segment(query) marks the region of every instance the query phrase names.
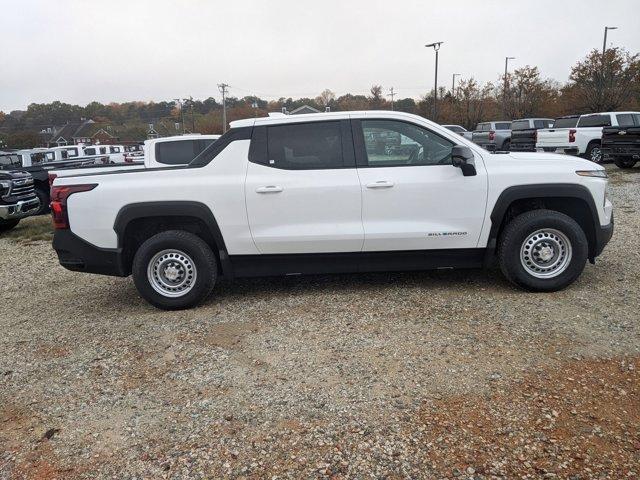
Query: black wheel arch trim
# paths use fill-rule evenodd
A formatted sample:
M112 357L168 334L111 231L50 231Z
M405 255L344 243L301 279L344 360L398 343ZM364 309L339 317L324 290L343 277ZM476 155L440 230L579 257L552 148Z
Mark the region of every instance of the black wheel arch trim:
M164 217L183 217L188 216L202 220L209 230L216 244L223 275L233 277L233 271L224 239L217 221L210 208L203 203L194 201L156 201L128 204L121 208L116 217L114 224L114 229L118 238L118 249L123 250L124 235L127 227L132 221L143 218Z
M606 227L601 227L598 212L593 197L588 189L584 185L574 184L558 183L556 184L536 184L512 186L505 189L497 199L490 216L491 223L484 263L486 267L492 264L497 246L497 241L499 232L509 208L515 201L528 199L557 197L574 198L584 201L588 206L596 238L589 242L589 257L592 261L600 253L605 246L601 244L599 231Z

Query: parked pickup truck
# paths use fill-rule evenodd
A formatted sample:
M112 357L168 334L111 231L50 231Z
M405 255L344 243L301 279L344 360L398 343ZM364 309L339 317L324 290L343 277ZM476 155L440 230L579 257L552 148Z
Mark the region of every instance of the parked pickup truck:
M10 152L0 152L0 170L20 170L28 172L32 175L35 189L35 193L39 200L39 206L36 214L41 214L47 212L49 207L49 172L54 169L61 169L89 165L93 165L96 160L94 157L89 158L85 157L69 158L65 160L56 160L56 150L40 148L14 151Z
M601 140L604 127L612 126L617 127L630 116L637 115L639 112L605 112L579 116L575 127L557 129L558 120L552 129L538 131L537 149L549 152L558 152L582 156L596 163L602 162L603 158L601 147Z
M624 169L632 168L640 159L640 114L629 114L626 118L618 114L618 123L621 125L617 127L604 127L601 143L602 142L603 159L612 159L617 166Z
M207 135L191 134L161 138L144 141L144 157L134 157L125 163L118 165L109 165L58 170L51 172L50 178L58 177L73 176L80 174L113 172L126 170L130 172L133 167L144 169L185 165L190 162L206 148L218 139L221 135Z
M510 151L520 151L531 152L536 150L537 133L539 129L549 128L553 125L554 121L553 119L538 118L530 118L528 119L524 119L514 120L511 125Z
M456 133L469 140L472 140L472 136L473 132L469 131L463 127L459 125L442 125L443 127Z
M230 130L186 166L89 174L55 178L52 187L53 244L62 266L71 270L120 276L132 275L140 296L161 309L189 308L209 296L217 279L271 275L488 267L497 261L507 279L528 290L553 291L569 286L581 273L588 258L593 262L613 234L612 204L606 196L607 176L603 167L584 160L540 153L490 153L441 126L416 115L392 111L328 113L249 119L232 122Z
M0 171L0 232L8 231L16 226L22 218L34 214L39 208L40 203L34 191L34 184L32 176L28 173L23 171ZM0 163L4 160L0 157Z
M510 147L511 129L511 122L504 121L485 122L478 124L472 135L472 141L478 145L490 151L509 151Z

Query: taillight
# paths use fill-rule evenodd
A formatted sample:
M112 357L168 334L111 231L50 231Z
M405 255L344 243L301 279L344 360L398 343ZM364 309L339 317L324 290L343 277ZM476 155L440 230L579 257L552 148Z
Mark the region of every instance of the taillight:
M90 191L95 188L98 184L83 184L81 185L72 185L52 186L51 189L51 204L50 204L52 215L53 224L55 229L69 229L69 222L67 208L67 198L74 193Z
M489 131L489 139L490 141L494 141L495 139L495 131Z
M52 186L53 184L53 182L58 175L55 173L49 173L48 176L49 185Z
M569 142L572 143L576 141L576 136L575 138L576 130L574 129L570 129L569 132Z

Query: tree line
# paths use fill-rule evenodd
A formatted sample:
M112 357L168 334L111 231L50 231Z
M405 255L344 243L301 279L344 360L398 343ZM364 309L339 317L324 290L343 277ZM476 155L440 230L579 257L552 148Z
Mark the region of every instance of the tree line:
M631 54L622 48L609 48L604 54L595 49L572 67L568 82L564 84L542 77L536 66L525 66L498 78L495 82L482 84L473 78L462 79L453 91L444 87L438 89L437 121L442 124L458 124L470 129L481 121L536 117L556 118L563 115L615 110L640 110L640 54ZM150 123L162 134L170 134L182 129L182 117L186 130L202 133L222 133L221 101L211 97L204 100L186 100L181 107L174 101L109 103L92 102L83 107L56 101L45 104L30 103L26 111L0 112L0 145L10 148L26 148L42 143L44 137L39 132L84 118L91 119L122 140L145 140ZM400 98L391 102L382 85L373 85L368 95L346 94L338 97L328 88L314 98L281 98L269 101L255 96L227 97L227 121L256 116L265 116L270 112L286 110L291 111L303 105L308 105L322 111L328 108L332 111L390 109L417 114L433 120L434 94L433 89L418 99Z

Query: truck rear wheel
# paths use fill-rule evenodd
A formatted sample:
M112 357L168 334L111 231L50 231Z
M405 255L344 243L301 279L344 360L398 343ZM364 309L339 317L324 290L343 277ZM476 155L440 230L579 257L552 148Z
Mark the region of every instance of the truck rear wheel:
M615 158L614 161L615 165L622 169L629 169L634 167L637 162L637 160L626 158Z
M209 246L198 236L182 230L170 230L155 235L144 242L137 251L134 257L132 271L134 282L141 296L150 303L160 309L172 310L189 308L196 305L206 298L214 288L217 277L217 265L216 258Z
M600 142L593 142L588 145L584 157L589 160L595 163L602 163L603 159L602 151Z
M3 232L8 231L12 229L18 225L19 221L19 219L14 219L8 220L0 219L0 232Z
M544 209L522 213L507 224L500 238L498 249L498 258L501 269L506 278L514 284L531 291L555 291L563 289L575 281L584 269L588 254L588 244L585 233L575 220L562 213Z

